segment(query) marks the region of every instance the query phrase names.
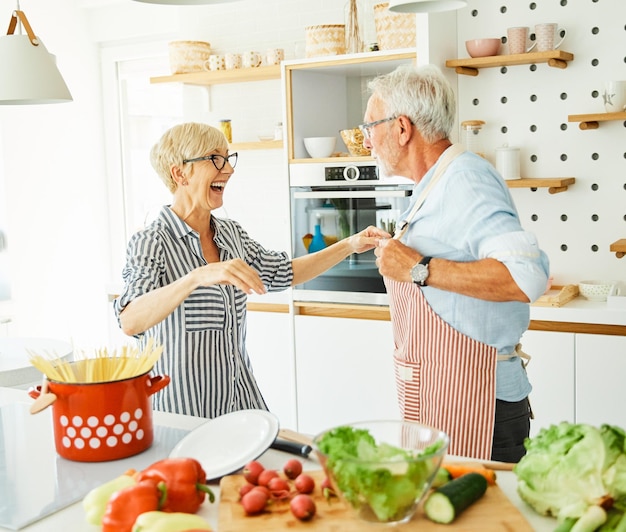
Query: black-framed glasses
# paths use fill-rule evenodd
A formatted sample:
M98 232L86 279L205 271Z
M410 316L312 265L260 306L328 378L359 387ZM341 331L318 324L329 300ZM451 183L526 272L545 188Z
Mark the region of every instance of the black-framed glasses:
M239 153L235 152L225 157L225 156L219 154L215 154L189 159L184 159L182 163L190 163L202 161L206 161L210 160L218 171L221 171L225 166L228 161L232 168L235 168L238 158L238 154Z
M376 126L383 123L394 120L398 118L395 114L393 116L379 120L363 124L358 126L363 135L365 139L371 139L371 130Z

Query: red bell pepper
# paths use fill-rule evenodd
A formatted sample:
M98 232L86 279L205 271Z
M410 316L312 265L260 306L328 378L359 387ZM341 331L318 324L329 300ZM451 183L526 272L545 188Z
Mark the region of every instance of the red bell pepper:
M137 517L143 513L151 511L159 510L164 499L165 493L165 487L152 480L141 480L137 484L122 489L114 493L108 501L104 515L102 519L102 532L131 532Z
M166 512L174 512L197 513L207 494L211 503L216 499L213 493L206 484L206 473L199 462L192 458L168 458L156 462L138 474L138 480L150 480L156 483L163 482L166 487L165 501L160 509Z

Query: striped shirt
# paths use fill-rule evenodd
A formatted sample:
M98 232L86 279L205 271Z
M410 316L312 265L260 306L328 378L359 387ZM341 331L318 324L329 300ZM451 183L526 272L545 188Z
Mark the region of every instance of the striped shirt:
M242 409L268 409L255 380L246 348L246 294L232 285L220 284L197 288L166 318L138 337L141 346L151 337L165 348L154 369L159 374L168 375L172 380L166 388L153 395L153 406L157 410L211 418ZM119 323L119 315L126 305L135 298L157 288L168 285L194 269L207 264L202 252L199 234L178 217L168 206L164 206L158 217L152 224L133 235L128 245L126 265L123 270L124 290L114 302L114 309ZM268 251L250 237L237 222L211 217L215 232L214 240L219 250L221 262L240 257L258 273L268 291L279 291L291 286L293 275L291 261L286 253Z

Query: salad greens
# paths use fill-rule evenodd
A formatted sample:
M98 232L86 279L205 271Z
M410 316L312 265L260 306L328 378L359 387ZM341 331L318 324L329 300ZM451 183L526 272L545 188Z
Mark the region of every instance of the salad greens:
M520 497L539 513L556 517L561 521L567 518L580 518L591 506L608 505L624 512L626 508L626 432L621 428L606 424L597 428L590 425L565 422L542 429L534 438L525 440L527 453L514 468L518 483L517 487Z
M317 443L318 449L328 457L325 466L330 475L345 498L355 509L367 504L380 522L395 521L403 518L419 499L434 476L440 464L439 455L444 443L437 443L420 452L417 459L414 451L405 450L385 443L378 444L368 430L342 426L325 433ZM431 455L433 460L423 459Z

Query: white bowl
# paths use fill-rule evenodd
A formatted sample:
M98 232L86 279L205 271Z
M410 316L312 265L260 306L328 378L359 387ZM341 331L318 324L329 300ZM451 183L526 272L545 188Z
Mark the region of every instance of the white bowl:
M618 281L587 280L579 282L579 291L582 296L589 300L596 301L606 301L609 295L614 295L617 289Z
M309 137L304 139L304 143L307 153L313 158L322 158L331 156L335 148L337 137Z

